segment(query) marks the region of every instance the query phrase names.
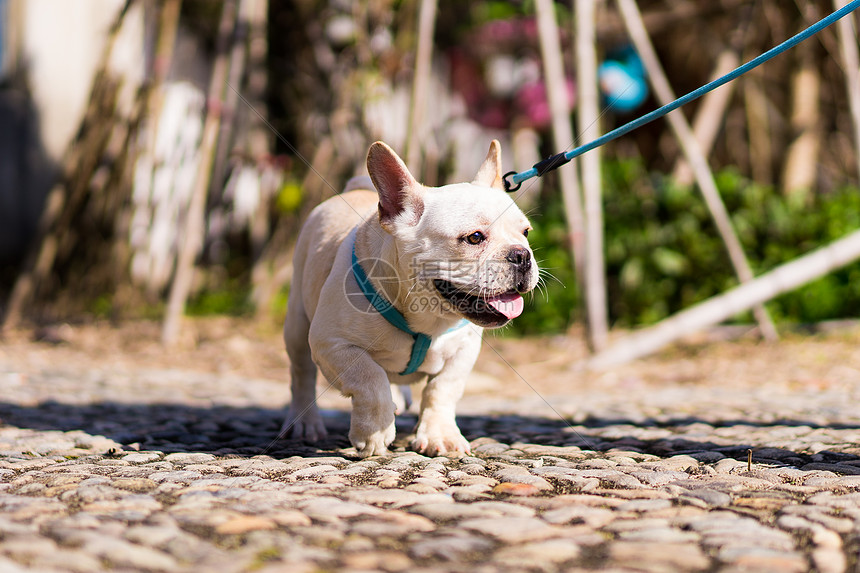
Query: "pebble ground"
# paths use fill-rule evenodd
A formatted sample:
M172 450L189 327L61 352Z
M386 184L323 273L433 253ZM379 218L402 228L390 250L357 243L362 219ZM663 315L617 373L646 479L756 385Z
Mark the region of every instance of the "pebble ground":
M358 460L345 437L349 418L345 401L330 390L321 395L331 436L316 445L274 440L289 398L286 382L213 364L233 352L247 360L259 343L279 349L277 339L210 341L210 365L181 357L166 362L156 351L98 354L98 342L51 345L19 341L0 346L0 573L24 571L281 571L490 572L494 571L799 572L860 572L860 335L856 333L791 340L766 348L747 342L694 346L606 373L588 374L575 367L579 347L561 338L530 344L490 338L460 412L460 427L471 441L472 455L458 459L426 457L404 450L416 416L411 412L398 417L398 439L390 456Z

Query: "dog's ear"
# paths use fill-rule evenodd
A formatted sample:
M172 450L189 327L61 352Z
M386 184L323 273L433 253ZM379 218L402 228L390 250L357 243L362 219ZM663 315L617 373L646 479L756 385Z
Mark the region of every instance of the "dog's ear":
M472 182L472 184L504 190L502 175L501 148L498 140L493 140L490 145L486 158L481 166Z
M396 218L403 216L401 220L408 225L416 225L424 211L424 204L418 192L419 185L401 159L391 148L381 141L377 141L371 145L367 157L367 170L379 194L379 218L383 228L389 229Z

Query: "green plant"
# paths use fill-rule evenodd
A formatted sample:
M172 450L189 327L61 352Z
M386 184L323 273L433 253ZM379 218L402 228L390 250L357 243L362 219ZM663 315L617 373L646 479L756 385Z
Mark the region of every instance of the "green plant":
M251 313L253 309L250 302L248 289L238 284L230 284L221 288L212 290L205 290L192 297L187 306L186 313L191 316L205 316L220 315L239 316Z
M541 281L531 300L527 302L527 310L513 322L512 331L521 334L533 334L564 331L577 316L579 293L570 252L568 248L568 232L560 197L556 194L542 200L543 204L530 215L534 228L529 234L529 241L534 252L535 258L541 270Z
M697 189L679 186L664 176L647 173L638 160L613 160L604 163L605 253L610 320L616 325L627 327L654 323L682 309L713 296L737 284L728 255ZM794 204L770 187L759 185L728 169L716 174L718 187L755 273L760 274L860 228L860 189L846 187L831 193L816 195L812 205ZM531 217L536 230L530 237L539 263L559 280L546 280L546 297L538 294L527 312L517 319L512 330L518 333L553 332L563 331L573 319L579 319L579 295L569 253L563 209L557 193L541 199L541 205ZM829 319L860 316L860 263L856 263L767 303L770 311L778 321L806 323ZM749 313L735 319L749 322Z

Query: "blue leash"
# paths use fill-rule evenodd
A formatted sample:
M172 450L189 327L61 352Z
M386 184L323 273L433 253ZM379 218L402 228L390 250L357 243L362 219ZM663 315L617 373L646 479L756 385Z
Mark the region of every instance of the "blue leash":
M860 7L860 0L853 0L841 8L801 32L723 76L639 118L609 132L589 143L580 146L568 152L554 155L535 164L531 169L522 172L510 171L503 176L504 187L507 192L517 191L523 182L534 177L538 177L563 165L582 154L601 146L661 117L741 76L814 35Z

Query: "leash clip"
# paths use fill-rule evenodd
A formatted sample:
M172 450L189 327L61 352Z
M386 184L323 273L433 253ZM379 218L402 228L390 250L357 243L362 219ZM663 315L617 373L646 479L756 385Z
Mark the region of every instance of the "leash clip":
M518 183L515 187L510 186L513 184L507 179L510 177L517 174L517 171L511 171L504 174L502 178L505 191L509 193L515 192L521 188L522 182Z

